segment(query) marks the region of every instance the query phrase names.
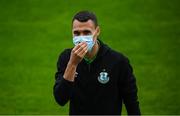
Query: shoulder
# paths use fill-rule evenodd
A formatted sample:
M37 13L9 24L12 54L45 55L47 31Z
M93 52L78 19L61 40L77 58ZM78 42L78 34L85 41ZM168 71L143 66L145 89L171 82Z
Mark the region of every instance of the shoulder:
M65 49L60 53L58 58L58 62L67 62L69 60L71 52L72 49L70 48L66 48L68 49Z
M129 60L127 56L126 56L121 52L114 50L110 48L109 49L109 53L108 51L109 57L110 55L112 59L120 63L125 63L123 62L128 63L129 61Z
M111 60L115 63L117 64L115 65L119 65L118 66L122 72L124 72L131 71L132 73L133 69L130 63L129 58L122 53L111 49L110 52L111 56L113 60Z
M62 57L70 55L72 49L70 48L66 48L68 49L64 49L60 54L59 57Z

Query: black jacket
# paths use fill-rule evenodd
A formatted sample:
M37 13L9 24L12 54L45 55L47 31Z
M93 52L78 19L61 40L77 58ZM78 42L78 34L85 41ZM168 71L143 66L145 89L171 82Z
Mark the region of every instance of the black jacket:
M57 103L63 106L70 100L70 105L69 114L97 114L95 115L102 114L121 114L122 106L122 101L125 104L128 114L133 114L140 115L139 101L138 103L137 90L136 81L131 67L127 58L121 54L111 49L100 41L100 48L96 58L91 64L87 64L85 60L82 60L78 66L76 71L78 76L75 78L75 82L71 82L64 79L63 75L70 57L71 49L66 49L60 56L58 60L57 66L57 70L55 77L56 81L54 87L54 96Z

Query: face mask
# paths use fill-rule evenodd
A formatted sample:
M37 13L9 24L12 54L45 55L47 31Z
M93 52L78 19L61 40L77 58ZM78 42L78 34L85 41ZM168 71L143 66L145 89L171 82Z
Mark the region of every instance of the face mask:
M86 42L87 43L88 51L91 51L95 43L93 40L93 35L89 35L85 36L77 36L73 37L73 41L74 45L76 45L82 42Z

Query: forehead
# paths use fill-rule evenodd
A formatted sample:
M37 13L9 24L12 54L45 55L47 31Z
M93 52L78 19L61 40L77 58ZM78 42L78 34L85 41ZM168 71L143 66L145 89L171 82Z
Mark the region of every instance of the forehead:
M72 27L74 31L75 30L85 30L86 29L91 30L95 29L95 26L93 21L91 20L89 20L85 22L81 22L77 20L74 20L73 23Z

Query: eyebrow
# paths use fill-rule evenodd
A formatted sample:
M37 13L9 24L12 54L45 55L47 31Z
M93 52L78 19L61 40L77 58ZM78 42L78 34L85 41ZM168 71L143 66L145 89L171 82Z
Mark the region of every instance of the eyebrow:
M81 32L84 33L92 33L91 30L87 29L83 30L74 30L73 33L76 34L80 34Z
M89 33L90 32L91 34L91 31L89 30L83 30L84 33Z

